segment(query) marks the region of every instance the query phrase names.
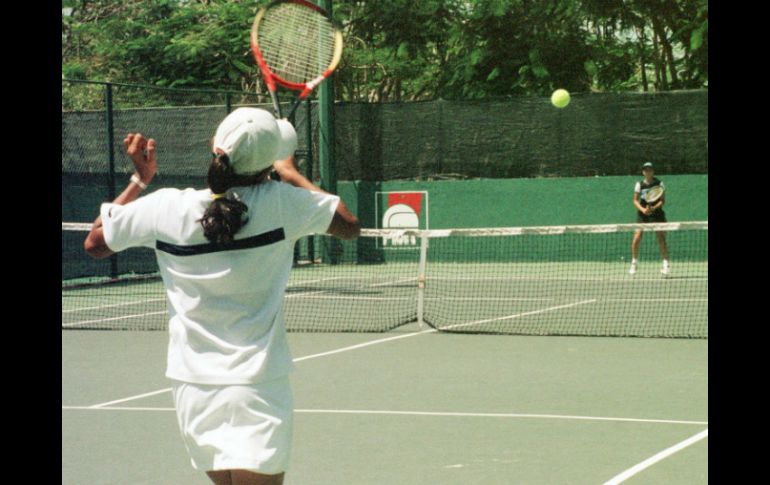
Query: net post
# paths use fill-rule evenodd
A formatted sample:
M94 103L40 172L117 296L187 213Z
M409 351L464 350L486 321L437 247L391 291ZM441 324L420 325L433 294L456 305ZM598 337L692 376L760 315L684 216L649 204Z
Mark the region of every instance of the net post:
M113 91L111 83L105 83L105 119L107 131L108 165L108 196L111 203L116 197L115 155L114 150L114 128L113 105ZM117 279L118 273L118 265L117 254L110 255L110 276Z
M417 319L420 329L422 329L424 325L424 296L426 281L427 253L428 243L427 234L422 230L419 235L420 239L420 250L419 269L417 291Z
M229 114L232 110L232 103L231 96L230 92L226 92L225 95L225 103L226 113Z

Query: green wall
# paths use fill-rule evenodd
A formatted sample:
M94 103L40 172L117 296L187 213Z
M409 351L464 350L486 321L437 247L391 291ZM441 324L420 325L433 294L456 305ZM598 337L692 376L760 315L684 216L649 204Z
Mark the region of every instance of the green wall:
M350 209L360 217L363 227L372 228L377 226L374 211L374 192L379 191L397 191L412 190L429 191L430 229L458 228L625 223L635 222L635 209L631 203L635 181L641 180L640 176L625 176L570 178L497 179L486 179L416 182L398 181L390 182L338 181L338 192ZM667 188L665 208L669 222L708 220L708 175L659 175Z
M338 192L351 210L360 217L363 227L373 228L378 226L375 211L375 191L427 190L429 197L430 229L454 228L535 226L548 225L624 223L635 222L635 210L631 202L634 183L642 177L626 176L606 177L507 179L484 179L419 182L397 181L392 182L338 181ZM708 219L708 175L660 175L667 188L667 200L665 208L669 221L692 221ZM104 175L70 175L62 174L62 220L69 222L90 222L97 216L99 204L107 199ZM203 187L201 178L159 177L156 186Z

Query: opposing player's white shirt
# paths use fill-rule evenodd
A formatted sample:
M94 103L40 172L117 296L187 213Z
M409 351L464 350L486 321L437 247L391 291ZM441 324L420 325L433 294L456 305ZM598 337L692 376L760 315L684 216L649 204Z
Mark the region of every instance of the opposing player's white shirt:
M245 248L220 251L205 239L199 220L212 200L210 190L193 190L161 189L123 206L107 203L101 206L105 242L110 249L117 252L131 247L142 246L154 248L166 290L170 315L169 328L170 335L166 377L182 381L203 384L248 384L286 376L293 368L285 333L283 299L292 264L294 244L298 238L315 233L323 233L328 229L339 202L339 197L297 188L284 183L270 181L256 186L231 190L248 206L249 220L235 237Z

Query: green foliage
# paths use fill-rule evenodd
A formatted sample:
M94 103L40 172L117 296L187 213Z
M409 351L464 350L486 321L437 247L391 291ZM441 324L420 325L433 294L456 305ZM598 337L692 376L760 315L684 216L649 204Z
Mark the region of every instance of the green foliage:
M546 95L559 86L571 92L695 88L708 86L708 0L336 0L333 13L343 26L346 49L334 80L338 99L378 101L436 98L476 98L511 95ZM249 30L257 9L266 2L241 1L145 0L62 0L62 77L93 79L173 87L266 91L249 49Z

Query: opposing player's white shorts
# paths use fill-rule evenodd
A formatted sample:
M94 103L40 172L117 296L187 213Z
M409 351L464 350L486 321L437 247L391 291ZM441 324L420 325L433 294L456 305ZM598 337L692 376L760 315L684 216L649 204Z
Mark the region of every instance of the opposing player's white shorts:
M206 385L173 381L173 394L179 426L194 468L203 471L234 469L243 469L263 474L277 474L286 471L290 457L293 425L293 400L289 381L289 377L251 385Z

